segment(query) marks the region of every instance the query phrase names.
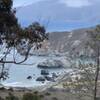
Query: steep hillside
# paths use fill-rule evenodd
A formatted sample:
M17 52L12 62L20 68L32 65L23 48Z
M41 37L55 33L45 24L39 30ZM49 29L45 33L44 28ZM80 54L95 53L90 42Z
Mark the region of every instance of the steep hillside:
M50 54L54 53L59 54L59 53L66 54L64 53L69 54L69 53L72 54L82 54L84 52L87 42L90 39L88 34L87 31L92 29L91 28L87 29L80 29L74 30L70 32L53 32L49 34L49 40L44 42L43 45L43 47L39 50L39 54L41 50L42 53L46 53Z
M58 50L60 52L68 52L74 50L75 48L77 52L78 51L83 48L84 48L85 45L87 40L88 40L87 34L86 30L87 32L87 29L78 29L80 30L75 30L71 32L56 32L49 35L49 40L52 50Z

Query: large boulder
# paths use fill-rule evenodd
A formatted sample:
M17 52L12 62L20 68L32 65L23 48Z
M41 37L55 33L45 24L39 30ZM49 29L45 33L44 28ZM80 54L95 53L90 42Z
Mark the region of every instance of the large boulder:
M51 82L55 82L54 78L49 76L45 76L45 78L46 80Z
M43 62L38 64L37 66L40 68L60 68L64 67L63 62L59 60L46 60Z
M42 77L39 77L35 80L38 81L44 82L45 80L45 78L41 76Z
M49 71L47 70L41 70L41 75L49 75Z
M32 79L32 76L28 76L27 79L30 80Z

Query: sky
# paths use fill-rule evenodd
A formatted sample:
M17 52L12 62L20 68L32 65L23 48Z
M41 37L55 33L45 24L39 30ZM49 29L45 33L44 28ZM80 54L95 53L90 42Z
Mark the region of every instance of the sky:
M72 7L78 7L87 6L91 5L91 1L90 3L89 0L60 0L60 2L65 3L67 6Z
M67 6L72 7L78 7L79 8L84 6L88 6L93 4L97 4L100 3L100 0L58 0L58 1L66 4ZM23 6L28 5L30 4L33 3L40 1L44 1L42 0L14 0L14 7L22 6L25 5Z
M74 24L79 27L81 22L82 24L82 25L86 26L90 25L94 25L100 23L100 12L99 14L100 6L100 0L14 0L14 7L16 7L16 8L21 6L25 6L28 5L30 6L25 7L22 7L19 11L18 9L17 16L19 19L19 20L22 24L23 25L27 23L29 23L35 20L38 20L38 16L41 16L46 19L46 18L48 19L52 14L52 21L56 21L55 22L60 20L60 22L58 23L53 24L55 23L53 23L51 26L54 24L56 26L59 24L60 26L64 21L64 25L58 27L62 27L66 26L66 24L65 20L73 25L73 21L74 22L78 22L79 24L79 25L76 25L76 23ZM58 2L59 3L60 3L59 11L55 8L59 6ZM45 9L46 14L42 13L42 16L41 14ZM36 2L39 2L40 1L44 1L46 2L38 3ZM57 13L58 16L60 16L55 19ZM51 5L54 4L52 3L57 4L57 6L55 5ZM46 5L44 8L44 4L48 5L48 7ZM33 4L31 3L36 3L36 5L36 6L35 5L35 4ZM50 7L52 7L52 9L50 9L49 8ZM60 4L63 3L64 5ZM37 6L38 4L39 6L39 7ZM35 6L35 7L36 8L32 7ZM30 5L29 4L31 4L33 5ZM49 9L49 10L48 12L48 8ZM34 14L33 12L34 10ZM50 3L52 4L49 4ZM61 7L62 6L64 7ZM39 8L40 7L42 8ZM74 8L76 9L73 9Z
M34 3L39 1L41 0L14 0L14 7L24 6L22 5L26 6L24 5L30 5L28 4Z

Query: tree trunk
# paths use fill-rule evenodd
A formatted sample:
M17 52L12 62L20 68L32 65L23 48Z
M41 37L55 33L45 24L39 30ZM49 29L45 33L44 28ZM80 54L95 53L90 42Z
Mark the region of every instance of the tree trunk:
M100 64L99 56L100 58L99 54L100 56L99 49L98 47L97 58L96 57L97 62L97 66L96 71L95 80L94 93L94 100L96 100L97 96L97 91L98 81L100 66L99 68Z

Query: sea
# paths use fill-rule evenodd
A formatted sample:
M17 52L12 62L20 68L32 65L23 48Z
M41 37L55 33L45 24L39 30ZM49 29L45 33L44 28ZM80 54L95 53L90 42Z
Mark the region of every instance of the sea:
M22 64L17 65L15 64L6 64L6 67L9 68L9 78L8 78L4 81L2 81L2 83L4 86L11 87L36 87L48 84L50 82L48 81L43 82L39 81L37 81L35 80L39 77L41 77L41 71L42 69L37 67L38 64L46 60L47 59L56 59L61 60L65 59L64 57L44 56L33 56L29 57L27 61L26 61ZM69 70L69 65L67 65L63 68L55 68L47 69L49 72L49 76L52 76L52 73L56 73L58 76L59 77L65 73ZM30 76L33 78L31 79L27 79L28 76ZM20 60L19 61L23 58L19 58L16 60ZM8 59L12 59L10 58L8 57Z

